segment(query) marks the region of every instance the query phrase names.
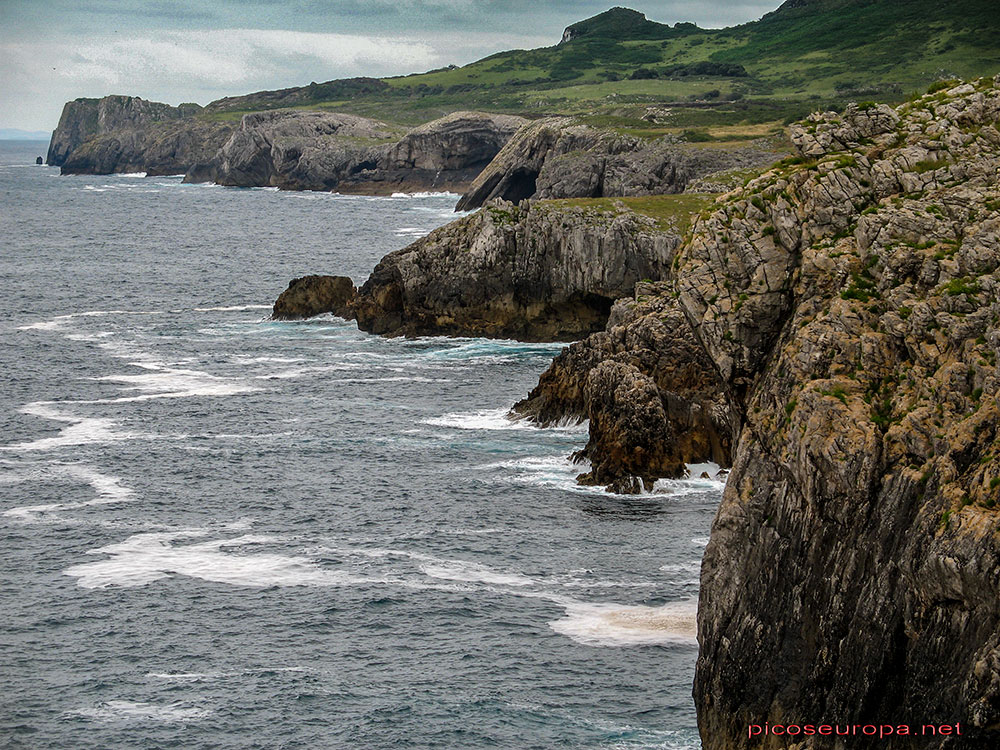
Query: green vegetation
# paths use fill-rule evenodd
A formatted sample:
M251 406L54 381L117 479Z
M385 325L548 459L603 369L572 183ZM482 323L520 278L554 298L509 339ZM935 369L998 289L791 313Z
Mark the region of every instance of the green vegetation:
M918 173L924 173L942 168L948 165L950 163L945 159L940 160L928 160L918 161L913 170Z
M841 401L842 403L847 404L847 391L840 385L835 385L831 390L818 390L821 395L832 397Z
M714 196L694 193L618 198L594 198L560 199L539 201L540 204L562 207L575 207L589 209L602 213L617 214L622 212L622 207L653 219L659 230L683 233L690 227L693 217L712 204Z
M755 22L725 29L702 29L690 23L660 24L621 7L569 26L566 42L539 49L501 52L461 67L450 66L425 73L385 79L362 78L311 84L302 88L230 98L210 105L205 117L228 120L253 110L289 107L336 110L407 124L423 122L461 108L516 113L532 117L561 114L596 120L613 118L620 129L649 137L686 131L690 140L710 143L712 126L780 126L818 109L841 108L847 101L863 99L869 108L877 101L902 102L911 91L947 89L956 80L1000 72L1000 15L993 0L907 0L813 0L798 7L783 7Z
M979 294L980 289L978 283L972 278L965 277L954 279L949 282L944 286L944 292L950 296L973 295Z
M851 277L851 281L848 289L841 293L841 298L845 300L856 300L867 303L873 298L877 298L880 296L877 291L875 282L871 279L866 270L861 273L852 273Z

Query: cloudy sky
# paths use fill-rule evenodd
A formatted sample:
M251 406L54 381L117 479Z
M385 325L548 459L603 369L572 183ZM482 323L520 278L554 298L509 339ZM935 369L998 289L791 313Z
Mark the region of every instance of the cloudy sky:
M173 104L191 100L202 104L223 96L359 75L381 76L419 72L448 64L464 64L496 51L556 44L564 26L608 9L616 0L200 0L0 0L0 127L50 131L56 124L64 102L77 97L129 94ZM755 19L779 5L781 0L634 0L625 4L660 22L692 21L706 27L720 27Z

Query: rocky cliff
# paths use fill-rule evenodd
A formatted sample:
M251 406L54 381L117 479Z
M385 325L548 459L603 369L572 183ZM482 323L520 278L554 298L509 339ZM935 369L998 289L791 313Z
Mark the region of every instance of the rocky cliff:
M527 201L518 205L497 201L478 212L439 229L408 247L383 258L359 292L355 310L361 330L392 335L439 334L518 338L526 340L569 340L603 328L614 300L631 294L637 281L663 278L668 274L681 229L692 207L704 199L694 196L677 196L676 217L660 206L656 218L632 211L622 202L582 203Z
M271 186L294 190L333 190L350 193L385 194L401 191L463 190L526 121L518 117L467 112L454 113L407 132L395 126L365 118L335 113L287 110L244 115L240 127L209 162L192 167L184 179L189 182L211 181L229 186Z
M620 306L607 331L573 346L557 360L519 411L545 422L566 414L591 417L590 455L603 475L587 478L626 488L677 471L676 460L731 455L732 470L703 561L698 621L700 650L694 691L705 750L741 748L841 748L863 746L863 725L893 725L878 747L917 747L898 727L951 724L951 735L919 736L920 748L990 748L1000 746L1000 383L1000 130L1000 77L941 89L899 108L853 104L842 114L822 113L791 129L798 154L724 197L700 217L680 248L673 277ZM858 737L765 735L765 725L857 725Z
M102 174L145 171L150 174L184 174L192 164L210 158L234 130L232 125L207 121L196 116L202 108L194 104L183 104L178 107L127 96L108 96L101 99L78 99L66 104L50 143L47 164L60 167L63 174L85 173Z
M637 196L683 192L689 182L715 172L742 167L763 167L774 161L776 154L769 148L708 149L682 144L669 137L650 141L578 123L570 118L550 118L537 121L517 133L478 176L458 203L457 210L475 209L496 198L516 202L525 198L568 198Z

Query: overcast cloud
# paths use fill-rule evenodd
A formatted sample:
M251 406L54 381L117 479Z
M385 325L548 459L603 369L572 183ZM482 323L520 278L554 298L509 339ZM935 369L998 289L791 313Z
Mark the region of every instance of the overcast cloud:
M419 72L448 64L464 64L500 50L556 44L565 26L611 7L615 0L318 0L208 0L198 3L165 0L0 0L0 128L52 130L65 100L126 93L173 104L191 100L203 104L219 97L360 75L384 76ZM721 27L753 20L780 5L780 0L665 0L653 2L638 1L625 4L660 22L692 21L704 27Z

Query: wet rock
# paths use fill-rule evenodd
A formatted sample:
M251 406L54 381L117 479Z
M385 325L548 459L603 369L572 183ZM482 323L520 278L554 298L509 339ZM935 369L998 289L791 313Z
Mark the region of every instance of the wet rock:
M634 299L621 299L613 308L606 331L570 345L542 375L536 388L513 408L514 413L544 426L563 422L590 420L590 440L578 457L591 460L594 471L581 477L583 483L605 485L612 491L650 487L656 479L680 477L685 473L685 464L711 461L728 466L736 428L734 416L725 388L707 354L675 302L662 294L666 284L638 284ZM614 384L618 381L633 383L623 391ZM627 477L638 477L638 482L620 482Z
M357 291L350 278L338 276L310 275L291 280L287 289L278 297L273 307L272 318L276 320L292 320L310 318L327 312L346 319L353 319L354 315L352 307Z

